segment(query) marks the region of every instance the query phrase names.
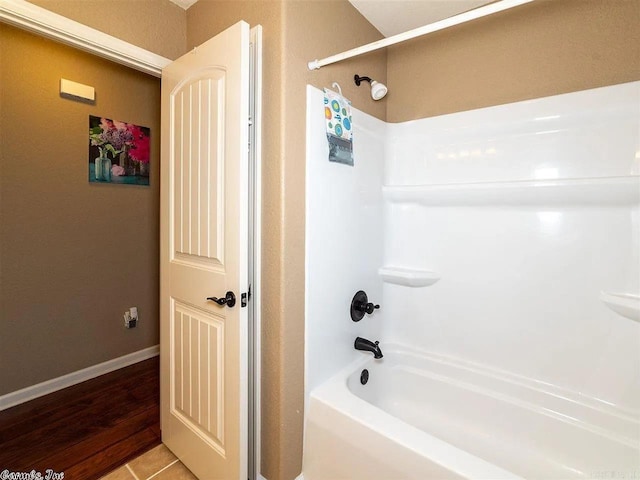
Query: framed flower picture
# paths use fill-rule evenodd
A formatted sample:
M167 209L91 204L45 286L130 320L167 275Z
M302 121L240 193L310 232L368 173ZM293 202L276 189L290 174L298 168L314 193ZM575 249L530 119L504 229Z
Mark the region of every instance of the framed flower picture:
M150 128L114 120L103 117L89 116L89 182L142 185L149 186L150 160Z

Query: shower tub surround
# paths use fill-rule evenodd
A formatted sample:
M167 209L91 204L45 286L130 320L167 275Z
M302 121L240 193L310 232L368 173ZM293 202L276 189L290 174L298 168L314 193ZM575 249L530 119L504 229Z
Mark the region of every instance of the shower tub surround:
M309 86L307 130L307 222L306 419L303 475L306 480L414 478L596 478L614 474L623 479L640 475L640 81L397 124L386 124L354 110L354 168L349 172L326 166L321 92ZM349 319L348 304L354 292L363 288L381 309L356 324ZM382 360L352 349L355 335L381 341ZM369 383L360 385L361 369L369 369ZM328 346L341 352L327 358Z
M305 479L391 479L414 480L453 478L513 479L518 478L544 479L603 478L605 472L617 471L617 478L632 478L638 472L640 432L632 414L623 415L603 403L587 399L572 392L472 363L393 344L386 344L383 362L362 358L312 392L307 427L307 455L304 468ZM364 368L368 370L368 381L364 386L359 379Z

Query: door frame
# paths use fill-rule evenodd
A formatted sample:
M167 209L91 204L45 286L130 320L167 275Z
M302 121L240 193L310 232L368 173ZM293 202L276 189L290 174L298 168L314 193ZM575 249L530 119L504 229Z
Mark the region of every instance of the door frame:
M0 21L4 22L79 49L113 61L156 77L161 77L162 68L169 64L171 60L65 17L23 0L0 0Z
M248 377L250 381L249 390L249 440L253 446L253 467L255 480L262 479L259 469L261 462L261 323L261 286L262 216L261 212L262 194L261 182L262 176L261 138L262 98L262 54L261 27L256 26L260 34L252 35L252 60L254 67L251 77L254 98L250 132L252 152L249 159L251 174L249 180L249 203L250 207L249 228L252 246L249 253L251 297L249 313L249 327L250 335L249 356L250 363ZM162 68L169 64L171 60L112 36L23 0L0 0L0 21L51 39L156 77L161 78ZM251 446L247 445L249 455L252 450ZM250 458L248 468L252 465Z

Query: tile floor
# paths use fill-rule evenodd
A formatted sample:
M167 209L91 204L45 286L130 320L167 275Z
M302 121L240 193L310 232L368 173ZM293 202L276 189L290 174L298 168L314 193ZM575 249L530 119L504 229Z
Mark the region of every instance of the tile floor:
M104 480L197 480L195 476L185 467L181 463L163 444L140 456L101 479Z

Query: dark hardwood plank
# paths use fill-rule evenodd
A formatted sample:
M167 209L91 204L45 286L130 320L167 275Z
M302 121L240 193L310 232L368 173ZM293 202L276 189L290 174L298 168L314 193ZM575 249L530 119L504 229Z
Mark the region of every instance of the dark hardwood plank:
M110 393L101 397L100 401L94 403L88 408L77 409L68 407L66 417L51 422L47 421L41 426L35 428L24 434L3 443L1 458L7 464L21 469L29 467L53 449L65 449L74 444L80 439L89 437L107 429L114 428L119 422L126 421L152 406L151 402L145 403L139 402L127 391L122 389L112 390Z
M150 429L156 424L159 414L159 407L155 407L139 414L125 422L121 422L114 428L106 429L75 444L66 449L57 451L33 463L31 467L38 471L43 472L49 467L59 472L67 470L76 465L84 462L95 454L121 442L127 442L132 437L143 431ZM160 444L160 437L153 432L156 438L156 445Z
M123 390L128 391L138 385L151 385L158 381L157 377L158 373L157 359L150 359L144 362L116 371L33 400L4 411L0 412L0 444L15 436L17 431L22 432L29 431L44 422L51 423L57 420L68 419L69 410L94 408L95 404L103 401L104 397L112 395L114 391Z
M159 361L156 357L0 412L0 470L44 472L48 469L65 473L65 479L96 479L161 443L159 420Z
M159 362L158 356L129 366L97 377L89 380L49 394L0 412L0 420L3 424L12 418L29 412L36 409L53 404L57 401L64 399L68 399L72 396L77 396L103 388L116 382L120 382L127 378L133 378L146 373L152 372L154 368Z

